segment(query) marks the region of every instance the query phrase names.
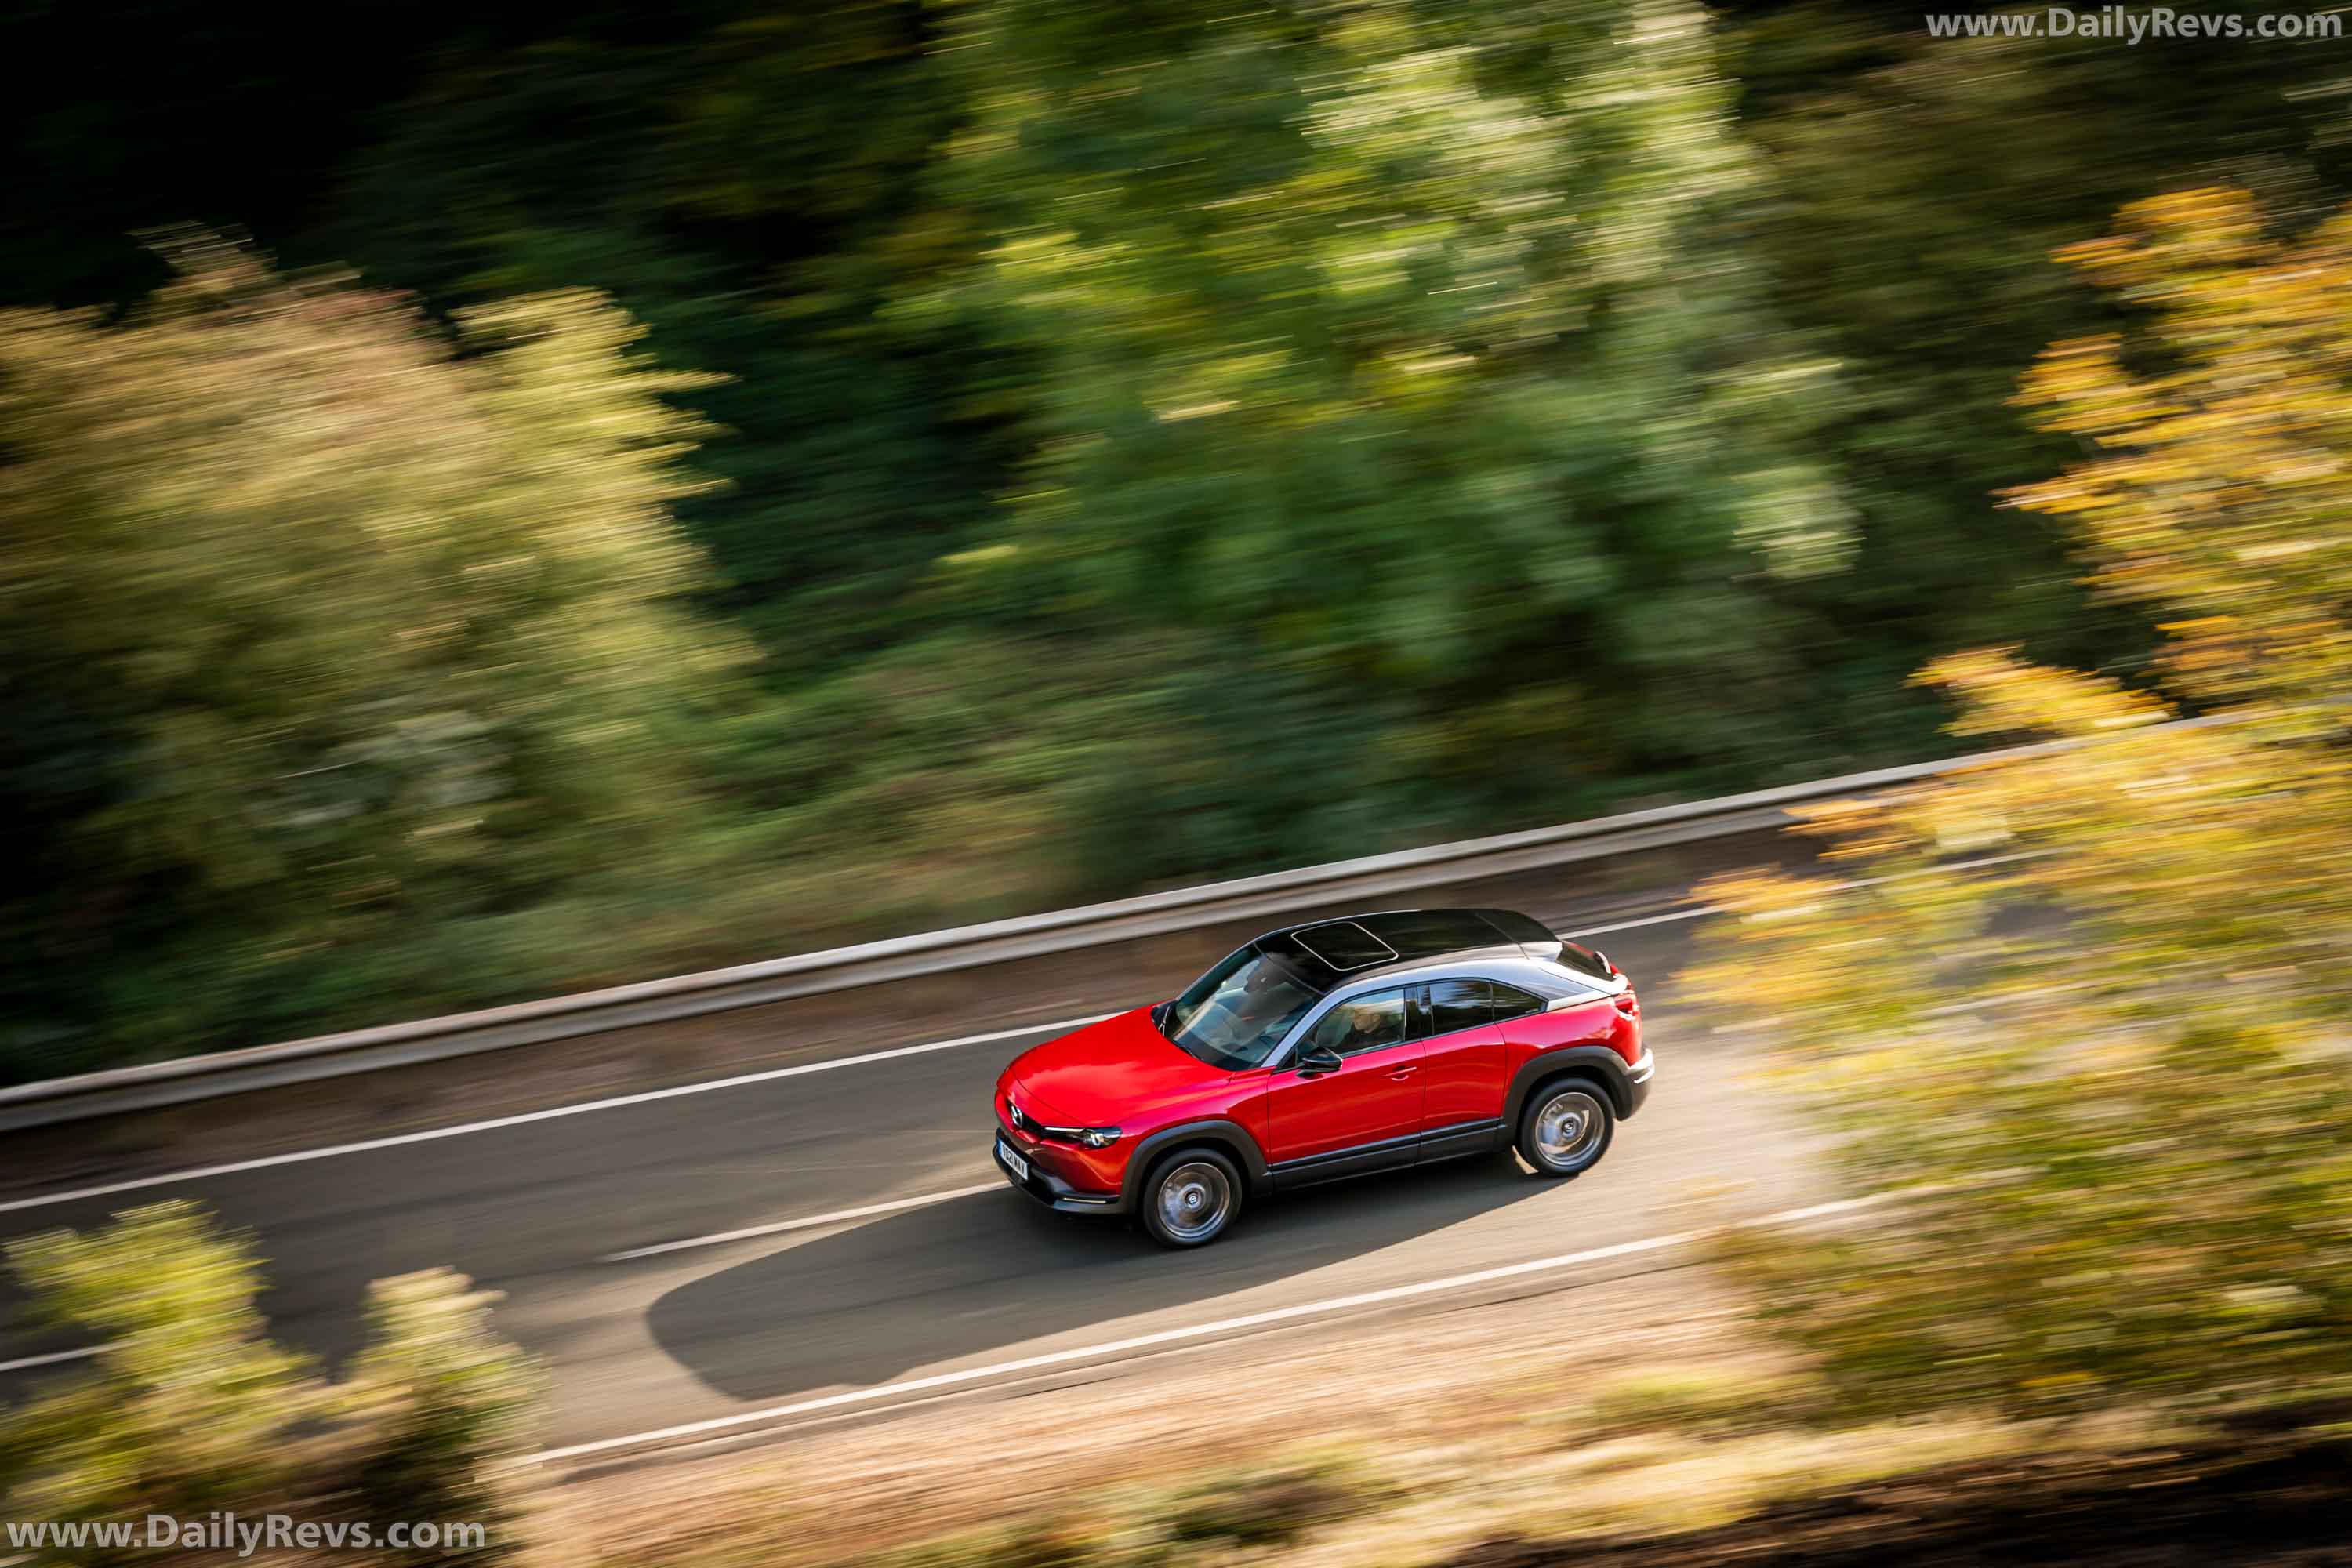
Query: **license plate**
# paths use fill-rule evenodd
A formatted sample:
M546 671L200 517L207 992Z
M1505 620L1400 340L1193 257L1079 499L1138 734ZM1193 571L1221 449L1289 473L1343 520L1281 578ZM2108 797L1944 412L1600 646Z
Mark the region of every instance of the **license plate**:
M999 1156L1019 1179L1024 1182L1030 1178L1030 1167L1028 1162L1001 1138L996 1147Z

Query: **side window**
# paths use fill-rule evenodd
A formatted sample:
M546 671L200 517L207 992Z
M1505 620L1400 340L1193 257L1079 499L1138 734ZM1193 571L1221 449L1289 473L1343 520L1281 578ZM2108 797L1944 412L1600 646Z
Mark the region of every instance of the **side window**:
M1406 1037L1406 991L1401 988L1356 996L1336 1005L1318 1022L1305 1043L1308 1048L1330 1048L1343 1057L1404 1043Z
M1491 994L1496 988L1487 981L1465 979L1434 981L1430 986L1431 1034L1444 1035L1479 1026L1495 1016Z
M1491 983L1496 1004L1493 1017L1496 1022L1542 1011L1546 1005L1542 998L1511 986L1498 983Z

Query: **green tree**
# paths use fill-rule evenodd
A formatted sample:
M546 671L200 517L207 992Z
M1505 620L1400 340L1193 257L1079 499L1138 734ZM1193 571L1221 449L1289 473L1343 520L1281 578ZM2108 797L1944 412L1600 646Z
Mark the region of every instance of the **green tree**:
M927 174L960 112L958 80L944 68L936 7L896 0L765 11L755 5L677 13L623 42L592 33L457 50L392 118L390 132L358 156L325 240L328 253L447 306L585 285L606 291L650 330L646 347L665 363L727 374L730 381L697 393L697 405L730 431L697 460L728 485L681 502L678 516L716 568L705 596L758 637L772 683L784 689L838 674L844 663L903 637L908 592L989 508L1017 440L971 390L991 363L957 322L897 327L885 313L894 294L971 250L968 224L936 202Z
M1309 14L1153 7L1109 25L1087 8L1007 3L975 13L966 60L976 109L942 178L994 237L983 267L955 280L953 308L1027 345L1045 366L1034 449L988 570L1062 616L1223 640L1222 685L1304 684L1316 693L1307 752L1344 756L1344 785L1249 723L1229 734L1195 721L1177 743L1216 748L1233 793L1278 800L1294 859L1361 842L1364 811L1402 826L1428 810L1559 799L1562 777L1761 761L1791 742L1773 720L1802 694L1809 627L1790 586L1839 565L1850 546L1853 505L1806 439L1835 400L1833 377L1778 325L1740 234L1769 187L1734 129L1702 15L1658 4L1622 5L1561 23L1546 8L1495 7L1442 27L1404 5ZM1143 795L1128 803L1139 856L1174 814Z
M2044 344L2111 328L2113 305L2054 254L2126 205L2191 181L2224 180L2255 188L2282 222L2313 222L2342 191L2317 136L2341 73L2332 47L2279 44L2228 49L2151 38L2127 48L2103 38L1933 38L1914 14L1897 18L1848 6L1803 4L1730 7L1727 65L1742 85L1741 123L1781 176L1754 237L1782 311L1840 363L1846 397L1821 452L1851 474L1862 521L1853 570L1821 586L1840 636L1838 702L1905 736L1949 709L1906 696L1901 678L1932 653L1994 642L2021 642L2038 658L2085 668L2127 668L2154 639L2142 605L2088 604L2068 570L2066 532L2000 496L2070 460L2072 439L2041 426L2013 397L2018 379ZM2255 13L2226 0L2206 9Z
M454 343L395 300L340 283L282 279L248 257L198 239L175 250L176 280L122 323L84 314L16 310L0 320L0 593L5 592L9 789L24 844L10 905L21 987L94 964L131 964L202 927L205 962L236 970L375 937L403 923L499 908L659 852L698 812L695 778L664 741L682 712L718 700L735 649L728 635L678 607L701 567L668 510L697 485L678 462L699 429L667 400L698 383L648 367L630 348L637 329L605 301L579 292L524 299L463 313Z

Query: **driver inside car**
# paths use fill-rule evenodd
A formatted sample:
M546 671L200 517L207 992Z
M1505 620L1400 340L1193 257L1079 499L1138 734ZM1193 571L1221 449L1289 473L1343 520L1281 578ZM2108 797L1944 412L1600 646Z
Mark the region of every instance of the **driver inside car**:
M1339 1011L1344 1016L1344 1026L1336 1035L1320 1042L1344 1057L1393 1043L1398 1034L1392 1027L1394 1021L1388 1009L1370 1001L1343 1005Z

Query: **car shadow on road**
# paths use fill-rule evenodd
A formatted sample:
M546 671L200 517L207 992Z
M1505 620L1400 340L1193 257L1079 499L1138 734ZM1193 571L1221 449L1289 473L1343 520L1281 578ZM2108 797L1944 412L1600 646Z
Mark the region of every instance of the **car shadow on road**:
M1573 1191L1528 1174L1508 1156L1499 1154L1364 1178L1255 1204L1225 1237L1205 1248L1168 1252L1117 1221L1055 1215L1011 1189L955 1199L832 1233L694 1280L662 1295L647 1311L652 1336L670 1356L714 1390L740 1400L771 1401L803 1393L884 1383L899 1374L1150 1311L1202 1303L1381 1249L1546 1194Z

